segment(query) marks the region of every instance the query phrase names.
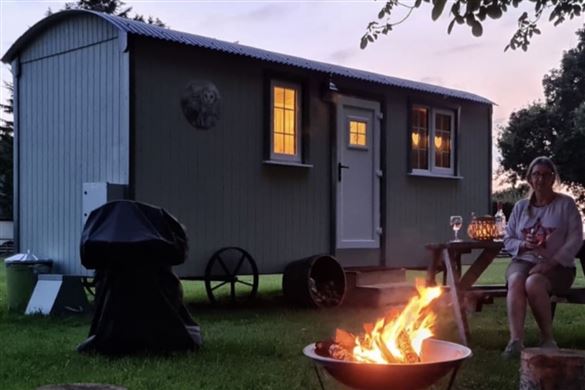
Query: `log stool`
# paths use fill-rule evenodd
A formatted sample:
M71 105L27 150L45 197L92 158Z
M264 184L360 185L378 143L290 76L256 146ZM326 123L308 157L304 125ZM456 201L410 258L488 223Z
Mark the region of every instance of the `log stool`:
M557 349L527 348L522 351L521 357L520 380L520 390L585 390L585 353L582 351L563 349Z

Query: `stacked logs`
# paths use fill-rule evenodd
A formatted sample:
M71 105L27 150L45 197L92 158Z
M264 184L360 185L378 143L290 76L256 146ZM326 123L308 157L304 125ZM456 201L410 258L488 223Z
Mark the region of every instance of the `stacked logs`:
M337 306L340 302L342 298L342 294L339 293L338 288L336 288L335 282L331 280L323 283L317 284L313 278L309 278L309 288L313 298L314 302L319 306L327 307L332 306Z
M337 328L335 337L331 340L319 341L316 344L315 351L318 355L339 360L350 361L357 361L352 351L356 345L356 337L355 335ZM374 343L382 353L387 363L416 363L421 361L419 357L411 346L410 338L406 332L402 331L398 337L397 344L403 356L403 360L394 357L383 342L377 338L372 338L369 334L357 337L357 341L362 345L366 344L366 347L371 347Z

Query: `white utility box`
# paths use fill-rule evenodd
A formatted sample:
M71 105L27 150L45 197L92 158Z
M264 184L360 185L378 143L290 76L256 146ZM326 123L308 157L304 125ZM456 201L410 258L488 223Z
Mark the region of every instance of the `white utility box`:
M116 200L125 199L127 186L123 184L117 184L105 182L93 182L89 183L83 183L82 194L82 226L84 226L89 214L95 209L110 201Z

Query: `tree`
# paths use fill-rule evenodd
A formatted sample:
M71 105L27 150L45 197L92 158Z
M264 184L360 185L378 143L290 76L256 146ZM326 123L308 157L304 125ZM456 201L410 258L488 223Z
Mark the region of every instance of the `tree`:
M539 35L540 31L537 26L542 16L548 13L548 20L556 26L568 19L580 16L581 12L585 12L585 0L454 0L450 8L452 17L447 29L450 34L455 24L467 24L471 29L472 34L478 37L483 34L483 24L487 18L498 19L508 11L510 7L517 8L522 1L531 3L535 6L531 13L525 12L518 18L518 28L504 50L521 48L526 51L533 35ZM361 39L360 47L364 49L370 42L374 42L380 34L387 35L397 25L405 21L415 9L420 8L423 3L430 3L430 0L415 0L412 6L398 0L387 0L384 6L378 13L378 21L372 21L368 24L366 33ZM444 13L448 0L432 0L431 20L435 21ZM402 8L407 11L406 16L397 21L393 22L391 17L396 8Z
M14 124L12 120L4 119L0 119L0 219L12 219L13 213L13 138ZM9 97L6 104L0 104L0 109L11 117L13 112L13 89L12 84L5 82L4 86L9 92Z
M509 217L514 206L516 202L527 197L530 189L527 183L522 183L517 186L510 187L497 191L492 194L492 202L491 213L495 214L497 210L497 205L500 204L501 205L505 215Z
M135 14L132 18L129 15L133 7L128 7L124 8L125 2L118 0L79 0L76 2L69 2L65 3L64 10L79 9L91 10L101 12L135 20L159 26L160 27L167 27L167 25L158 18L153 18L151 15L146 18L142 15ZM51 9L49 8L46 15L49 15L53 13Z
M572 189L581 205L585 203L585 161L582 154L585 149L585 27L578 31L579 41L576 47L564 53L560 68L553 70L543 78L545 101L534 103L527 107L511 114L509 122L500 135L497 142L502 156L501 165L513 183L524 174L531 160L540 155L550 156L558 165L562 182Z

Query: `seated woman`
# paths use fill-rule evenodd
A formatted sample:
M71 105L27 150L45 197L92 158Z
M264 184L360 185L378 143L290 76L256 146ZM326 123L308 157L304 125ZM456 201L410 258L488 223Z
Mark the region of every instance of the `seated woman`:
M505 248L513 257L506 274L508 288L507 297L507 309L510 332L510 340L502 355L506 358L518 357L523 347L524 327L527 305L529 305L540 330L540 348L558 348L553 335L550 294L562 293L569 289L575 278L575 256L583 244L583 228L581 218L574 200L570 196L554 191L553 186L558 178L558 172L553 162L548 157L538 157L532 161L527 170L526 179L532 190L528 199L520 200L513 208L504 239Z

